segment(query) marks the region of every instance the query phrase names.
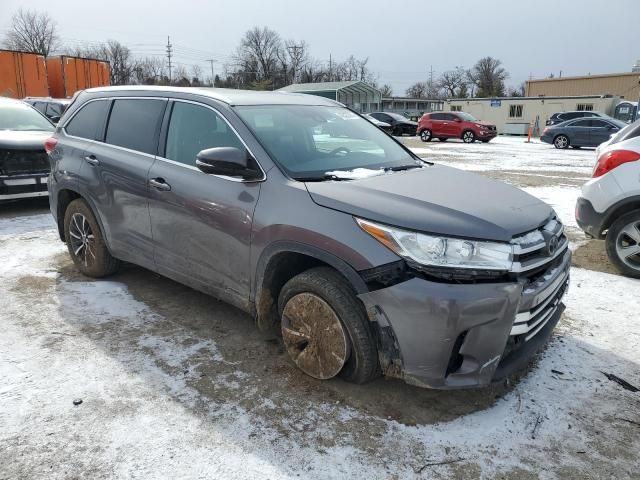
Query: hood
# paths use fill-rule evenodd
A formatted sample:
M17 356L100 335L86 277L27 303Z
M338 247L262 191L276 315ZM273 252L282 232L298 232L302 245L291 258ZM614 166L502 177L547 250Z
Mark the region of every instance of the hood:
M449 167L435 165L419 169L391 173L359 180L343 181L308 182L306 186L314 202L322 206L374 221L406 229L449 236L498 241L508 241L517 235L537 228L544 224L554 211L547 204L519 189L495 180Z
M490 126L496 126L493 123L482 120L477 120L479 121L472 122L479 125Z
M21 150L44 150L44 144L45 140L53 135L55 131L27 131L5 130L0 130L0 149Z

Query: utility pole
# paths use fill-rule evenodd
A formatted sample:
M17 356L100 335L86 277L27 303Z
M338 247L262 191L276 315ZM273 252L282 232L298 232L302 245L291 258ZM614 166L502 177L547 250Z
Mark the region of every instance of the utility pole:
M332 73L332 57L330 52L329 65L329 81L332 81L333 76Z
M425 94L430 98L432 97L433 89L433 78L434 72L431 64L430 66L429 73L428 90Z
M206 61L210 63L211 67L211 78L212 86L215 87L214 67L213 64L214 62L218 62L216 60L212 59L207 59Z
M167 39L166 52L167 52L168 64L169 76L168 74L169 80L169 84L171 84L172 78L172 65L171 61L172 57L172 45L170 42L170 38L168 35Z
M300 62L300 56L299 52L300 52L304 49L304 45L288 45L287 49L292 60L293 74L292 83L295 83L296 79L296 73L298 65ZM285 80L286 83L286 77Z

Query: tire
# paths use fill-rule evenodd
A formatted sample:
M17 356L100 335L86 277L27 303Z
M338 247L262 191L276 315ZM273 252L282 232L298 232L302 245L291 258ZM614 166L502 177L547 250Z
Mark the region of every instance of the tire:
M570 145L570 141L569 139L566 135L562 134L555 137L553 143L555 148L558 149L567 149Z
M445 142L449 139L447 138L440 137L437 139L441 142Z
M462 137L461 137L464 143L472 143L476 140L475 134L472 130L467 130L463 132Z
M318 267L306 271L290 279L283 287L279 296L278 307L282 325L283 340L288 353L296 365L305 373L315 378L328 379L339 375L348 381L360 384L371 381L380 375L376 343L364 307L357 298L350 284L334 270L328 267ZM336 328L327 328L326 316L337 316ZM330 360L323 363L316 358L321 355ZM342 337L347 342L342 357ZM339 352L337 356L331 354L335 351ZM300 330L296 326L305 325ZM335 364L329 363L335 360Z
M427 129L426 129L421 132L420 133L420 137L423 142L430 142L432 139L432 134L431 130Z
M65 240L70 255L75 265L84 275L96 278L104 277L112 274L118 269L120 262L111 255L104 241L103 234L93 213L84 199L76 199L69 204L64 214L64 230Z
M606 237L606 248L608 256L611 261L620 272L627 276L635 278L640 278L640 210L636 210L623 215L613 222L608 231Z

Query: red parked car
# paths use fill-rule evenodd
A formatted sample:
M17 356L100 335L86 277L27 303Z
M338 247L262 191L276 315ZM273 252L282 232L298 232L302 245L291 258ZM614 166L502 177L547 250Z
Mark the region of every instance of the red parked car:
M477 119L472 115L465 112L434 112L424 114L419 120L417 132L423 142L430 142L433 138L437 138L441 141L445 141L450 138L457 138L461 139L466 143L471 143L477 140L487 143L497 135L497 131L496 126Z

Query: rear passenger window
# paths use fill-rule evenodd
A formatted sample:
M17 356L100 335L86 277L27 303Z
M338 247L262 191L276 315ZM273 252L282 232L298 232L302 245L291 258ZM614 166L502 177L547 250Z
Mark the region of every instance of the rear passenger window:
M59 117L62 115L63 111L63 107L61 104L55 103L49 103L47 106L46 115L50 117Z
M571 124L571 126L576 127L591 127L592 125L591 120L580 120Z
M66 124L65 129L67 134L74 136L92 140L99 140L100 133L99 129L103 126L109 103L106 99L87 103L72 117L71 121Z
M157 134L166 101L158 99L122 99L115 100L110 114L105 141L106 143L149 154L155 155L157 148Z
M434 120L443 120L444 118L444 114L440 113L432 113L431 115L431 119Z
M217 113L206 107L189 103L175 102L173 108L167 134L165 158L188 165L195 166L196 155L202 150L217 147L233 147L241 149L245 148L235 133Z

